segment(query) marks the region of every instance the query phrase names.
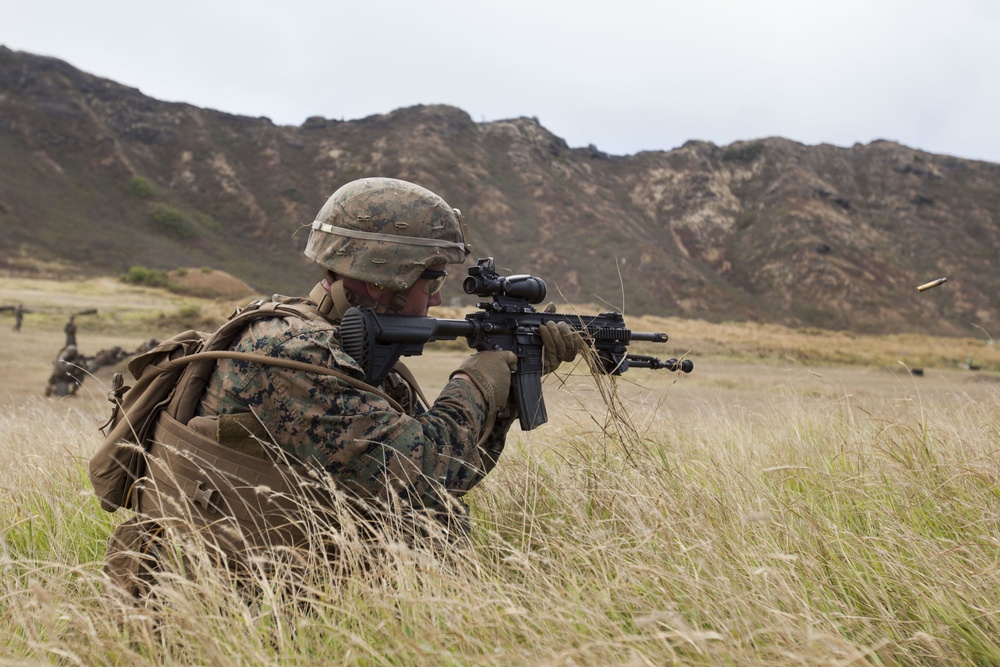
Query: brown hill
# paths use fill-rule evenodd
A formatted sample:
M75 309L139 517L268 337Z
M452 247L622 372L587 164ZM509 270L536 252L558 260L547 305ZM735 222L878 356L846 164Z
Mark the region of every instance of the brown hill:
M168 282L172 291L179 293L205 298L228 300L244 299L256 295L255 291L243 281L223 271L208 268L196 269L181 268L168 273Z
M869 332L894 331L976 334L1000 332L1000 301L995 264L1000 254L1000 165L926 153L884 140L852 147L808 146L775 137L720 146L694 140L672 151L612 157L592 147L572 148L529 117L477 124L462 110L443 106L419 106L348 122L311 117L300 128L152 99L130 88L83 73L64 62L0 48L0 263L9 270L54 260L89 273L121 273L133 265L169 270L181 266L211 266L231 273L263 293L307 291L317 274L301 255L307 225L328 195L342 183L367 174L405 178L428 187L465 212L477 256L495 255L500 266L545 277L556 301L605 302L633 314L653 313L718 320L741 319ZM919 294L916 285L946 275L947 285ZM470 301L454 280L445 298Z

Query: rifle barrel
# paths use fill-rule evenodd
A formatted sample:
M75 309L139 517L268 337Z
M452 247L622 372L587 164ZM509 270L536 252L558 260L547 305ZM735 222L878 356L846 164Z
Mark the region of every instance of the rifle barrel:
M668 341L668 334L661 332L631 332L631 341L638 341L655 342L659 343Z

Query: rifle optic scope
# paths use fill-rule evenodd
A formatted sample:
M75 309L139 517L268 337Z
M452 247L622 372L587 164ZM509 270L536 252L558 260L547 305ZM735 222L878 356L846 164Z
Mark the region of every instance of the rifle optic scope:
M463 282L463 289L468 294L474 294L481 297L500 296L524 300L532 304L539 304L546 297L546 283L540 278L524 274L502 277L496 274L492 258L480 259L477 265L468 269L469 275Z

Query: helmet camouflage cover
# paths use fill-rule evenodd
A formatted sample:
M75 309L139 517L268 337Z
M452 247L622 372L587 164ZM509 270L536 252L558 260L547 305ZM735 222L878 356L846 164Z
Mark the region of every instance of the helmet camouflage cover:
M441 197L422 187L406 181L387 178L365 178L348 183L332 194L313 221L304 255L335 273L400 292L409 290L424 270L431 265L464 263L470 250L466 242L466 229L459 210L451 208Z

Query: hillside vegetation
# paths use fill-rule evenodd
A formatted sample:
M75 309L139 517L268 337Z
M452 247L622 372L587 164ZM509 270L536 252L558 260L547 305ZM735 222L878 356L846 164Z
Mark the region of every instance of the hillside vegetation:
M673 150L614 157L594 147L571 147L532 117L476 123L461 109L435 105L411 107L350 122L315 117L296 127L148 98L139 91L81 72L65 62L0 48L0 268L15 276L59 263L60 274L117 275L136 265L162 270L199 265L223 270L262 292L301 292L313 283L315 272L302 256L304 229L335 188L362 175L397 177L421 183L464 211L476 257L494 256L507 271L543 276L552 294L576 303L608 303L634 314L758 322L868 333L929 333L971 337L1000 330L1000 297L994 264L1000 253L1000 165L931 154L886 141L848 147L806 146L774 136L722 146L693 140ZM945 275L950 281L943 287L918 295L915 286ZM472 302L453 281L445 296L467 305Z

